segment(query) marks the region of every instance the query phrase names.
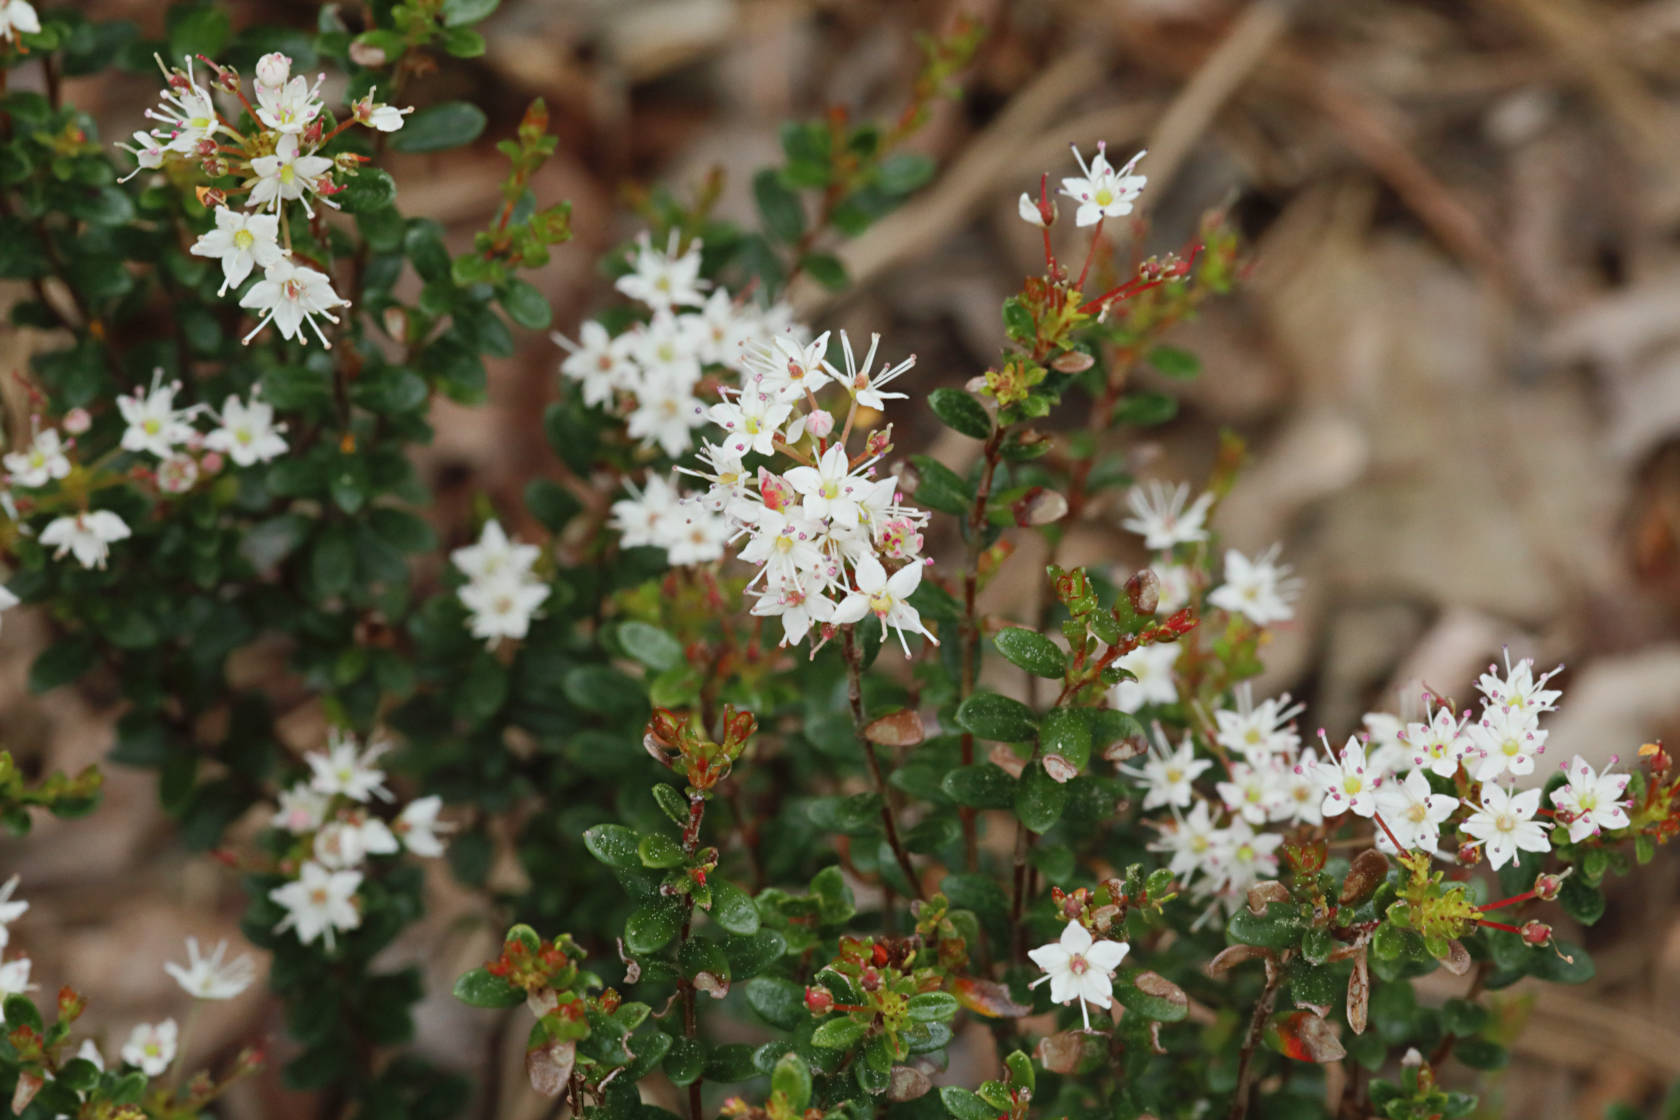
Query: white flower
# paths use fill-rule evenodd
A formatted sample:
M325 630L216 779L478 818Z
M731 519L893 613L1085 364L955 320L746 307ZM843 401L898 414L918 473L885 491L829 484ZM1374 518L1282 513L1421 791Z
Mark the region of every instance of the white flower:
M102 1072L105 1070L105 1061L98 1048L91 1039L84 1039L77 1051L75 1056L80 1059L88 1061L98 1070Z
M631 548L653 545L661 547L684 517L678 494L667 480L658 476L650 476L639 493L627 482L632 497L614 502L611 508L611 526L620 533L622 547Z
M299 154L299 137L294 133L281 135L272 154L251 159L251 188L246 205L255 208L272 208L277 211L284 201L302 201L306 212L310 217L315 216L306 195L321 190L319 180L331 170L334 162L328 157ZM294 84L302 79L293 79Z
M1291 721L1305 709L1301 704L1291 705L1288 693L1253 705L1251 684L1246 682L1234 689L1237 705L1236 710L1218 709L1213 712L1217 730L1215 740L1229 751L1237 752L1252 761L1283 755L1293 756L1300 744L1300 738Z
M21 994L35 990L37 986L30 983L31 958L21 957L16 959L0 964L0 998L15 994Z
M268 896L288 912L275 928L276 934L295 927L300 941L307 946L322 936L329 951L334 948L334 932L358 928L362 915L353 901L364 877L361 872L350 870L332 872L312 861L305 861L301 867L298 879L271 890Z
M1126 499L1134 516L1122 521L1122 527L1145 538L1145 546L1152 550L1167 551L1181 543L1194 543L1207 539L1205 520L1213 499L1213 494L1204 492L1186 507L1190 492L1189 483L1181 483L1172 488L1157 480L1130 488Z
M813 623L834 621L835 603L811 586L810 577L797 571L789 571L770 580L754 602L750 613L762 617L781 617L784 634L778 644L784 646L797 643L803 639Z
M1413 764L1424 768L1441 777L1453 777L1470 744L1464 732L1464 725L1469 716L1459 718L1443 705L1428 716L1424 722L1414 722L1406 726L1402 739L1412 756Z
M260 121L269 128L286 135L300 134L318 117L324 106L317 94L324 78L319 77L312 88L304 76L295 76L280 84L256 83L258 102L256 114Z
M351 812L325 824L315 835L312 850L315 859L325 867L336 870L358 867L371 855L388 855L400 852L400 846L394 834L384 821L361 812Z
M160 464L157 473L157 482L161 492L173 495L186 493L191 490L198 480L200 473L198 462L190 454L174 453Z
M1605 829L1629 828L1630 820L1622 798L1631 777L1627 774L1611 773L1608 767L1601 775L1580 756L1576 755L1566 768L1568 783L1554 791L1551 796L1553 804L1560 810L1559 823L1567 818L1570 842L1576 843Z
M1482 788L1482 804L1462 825L1463 831L1484 843L1484 849L1494 870L1517 858L1519 851L1546 852L1549 848L1546 832L1550 825L1533 819L1538 811L1541 792L1537 787L1514 795L1499 786L1490 784Z
M1561 695L1561 691L1544 688L1545 683L1564 669L1561 664L1537 678L1533 675L1532 659L1524 658L1512 666L1508 647L1504 652L1506 672L1503 678L1498 675L1498 666L1493 665L1479 678L1477 687L1487 699L1490 706L1536 717L1555 708L1555 702Z
M475 544L456 549L451 554L451 562L473 582L484 582L510 573L517 578L524 578L530 575L541 551L538 546L521 543L508 537L496 519L490 519L482 525L480 538Z
M1309 748L1301 754L1293 767L1287 767L1280 778L1279 819L1314 826L1321 824L1323 820L1321 805L1323 794L1314 772L1317 765L1316 751Z
M1522 776L1533 772L1537 755L1543 753L1548 732L1538 726L1534 716L1518 708L1485 708L1481 720L1467 728L1468 743L1480 756L1472 768L1478 781L1487 781L1503 774Z
M137 131L132 134L132 145L119 142L114 145L130 153L136 161L135 169L117 181L123 184L146 170L155 170L163 165L165 149L163 141L151 133L143 131Z
M249 289L241 299L239 306L262 313L257 326L241 341L247 344L272 320L279 329L283 337L308 342L302 335L302 327L307 322L324 347L330 349L332 345L313 318L318 315L336 324L339 320L331 312L334 308L350 306L332 288L330 279L322 272L283 259L266 269L263 278Z
M158 109L148 109L144 115L161 125L154 133L158 139L167 141L167 149L185 155L194 155L202 144L213 139L215 134L224 129L209 91L197 85L193 72L193 60L189 55L184 80L179 72L172 74L165 70L168 86L161 94L162 103ZM158 58L159 68L163 68L162 60Z
M1133 170L1147 152L1139 151L1119 170L1112 168L1106 158L1106 145L1099 142L1097 154L1087 166L1076 145L1072 150L1084 174L1083 178L1076 177L1064 178L1062 192L1079 203L1076 215L1076 225L1081 227L1094 224L1106 217L1118 217L1132 213L1133 204L1148 181L1146 176L1132 174Z
M327 796L341 795L358 802L366 802L374 796L387 801L392 799L391 793L383 784L384 772L372 764L391 748L385 740L374 739L363 751L355 738L335 728L329 731L327 752L314 751L305 753L305 760L312 772L310 787L319 793Z
M1414 753L1405 744L1405 724L1398 716L1384 712L1367 712L1361 718L1366 746L1368 768L1383 774L1398 773Z
M1339 816L1350 810L1360 817L1369 818L1376 812L1375 793L1381 782L1380 774L1369 772L1364 750L1357 738L1350 736L1337 759L1325 741L1326 758L1315 763L1312 773L1324 795L1320 811L1325 818Z
M405 123L404 117L414 111L413 107L405 107L400 109L388 104L374 103L373 92L371 88L363 97L351 106L354 118L359 122L378 131L389 133L400 130Z
M41 31L37 14L32 5L24 0L7 0L0 4L0 40L12 41L17 33L33 34Z
M1431 852L1438 844L1440 827L1459 805L1457 799L1447 795L1433 793L1423 770L1411 770L1403 780L1385 782L1376 794L1376 804L1387 830L1378 829L1376 845L1386 851L1393 849L1388 832L1407 850L1420 849Z
M703 443L696 456L707 470L679 467L677 472L706 481L709 488L699 499L701 505L710 512L721 513L732 503L749 493L752 476L743 464L741 455L719 445Z
M852 468L845 446L835 443L819 458L815 467L798 466L788 470L783 477L803 498L803 507L807 517L817 520L831 520L838 526L852 526L857 524L860 512L859 501L869 480Z
M776 436L792 410L789 404L763 392L742 390L732 399L726 399L710 407L705 414L707 419L725 429L729 434L724 441L724 447L737 457L752 452L769 455L774 453Z
M472 636L494 643L504 638L520 640L528 635L530 625L538 609L550 594L550 588L544 583L506 573L488 579L464 585L458 592L459 599L471 614L469 625Z
M699 276L701 266L700 241L695 239L681 256L675 255L679 239L679 231L672 229L666 253L652 249L647 232L640 235L632 272L618 278L615 285L620 292L657 310L683 306L698 307L704 303L703 289L710 285Z
M642 441L644 445L658 444L667 456L675 458L689 450L693 443L692 432L704 422L704 414L700 401L692 395L690 383L668 378L644 378L636 391L636 404L628 418L626 430L631 437Z
M881 338L878 333L872 333L870 347L861 365L855 362L849 338L844 330L840 334L846 371L843 377L834 373L834 378L852 395L859 405L880 411L885 408L885 400L889 398L907 399L907 394L896 392L882 392L880 387L895 379L913 367L917 358L913 354L896 365L884 367L871 377L871 371Z
M1155 614L1164 616L1170 615L1189 604L1194 590L1193 576L1190 568L1186 565L1162 561L1150 566L1158 581L1158 599Z
M922 577L922 563L912 562L899 569L889 577L884 568L873 556L862 556L854 568L855 590L837 605L834 617L835 623L844 624L856 622L866 613L872 613L881 621L884 635L887 629L896 629L905 655L909 655L906 631L919 632L935 645L940 644L923 625L918 611L906 601L919 584Z
M1227 809L1253 825L1262 825L1275 816L1287 815L1290 809L1282 800L1283 791L1279 780L1283 768L1264 762L1258 765L1239 761L1230 764L1230 780L1216 783L1216 788Z
M802 344L793 338L778 335L770 343L745 346L742 357L742 384L781 401L793 401L814 393L835 376L825 357L830 336L826 331L808 343Z
M691 502L685 519L666 545L668 562L672 567L691 566L721 559L732 532L731 523L725 518L707 510L697 502Z
M611 403L616 393L631 391L638 378L639 370L633 358L635 339L628 331L614 339L600 322L589 320L580 325L578 342L573 342L557 332L551 335L552 340L569 354L559 366L563 376L581 382L583 401L591 407Z
M53 556L57 560L70 551L84 568L104 568L108 557L110 543L131 537L130 529L117 514L103 509L58 517L42 531L39 540L42 545L54 549Z
M1117 659L1114 666L1133 673L1136 680L1123 680L1114 686L1110 696L1110 703L1121 712L1134 713L1149 704L1169 704L1178 701L1178 688L1172 672L1182 649L1175 643L1152 643L1133 650Z
M248 467L258 462L267 462L285 453L288 445L281 434L286 428L285 423L275 424L273 407L254 396L248 404L240 401L237 396L229 395L225 400L219 418L219 427L206 435L205 445L208 449L226 454L237 466Z
M151 389L144 394L121 395L116 398L120 413L127 426L121 440L121 447L126 451L150 453L160 459L168 459L176 447L189 441L196 434L189 421L197 408L178 410L174 407L174 397L181 387L179 382L165 384L161 382L162 371L155 370Z
M4 949L9 942L9 925L29 909L29 902L22 900L13 901L12 896L20 882L20 877L14 873L0 888L0 950Z
M306 783L299 783L278 794L278 809L271 821L272 825L294 834L308 833L321 827L329 807L330 795L319 792Z
M184 967L167 961L163 967L189 995L202 1000L230 1000L242 993L255 980L255 964L249 956L243 955L223 963L229 944L224 940L218 942L208 957L202 956L197 938L187 937L188 965Z
M1027 956L1047 974L1028 986L1035 987L1047 981L1051 984L1050 994L1053 1002L1064 1005L1079 1000L1086 1030L1090 1029L1089 1004L1106 1009L1112 1005L1113 972L1129 952L1129 943L1109 940L1095 942L1082 924L1076 920L1068 923L1059 940L1029 951Z
M1197 800L1189 814L1181 818L1175 816L1173 827L1163 832L1161 839L1150 845L1150 851L1171 852L1169 869L1174 875L1182 878L1201 872L1208 872L1216 861L1223 856L1223 846L1227 838L1225 832L1216 827L1210 815L1208 801Z
M1235 904L1248 888L1263 878L1272 878L1276 873L1278 866L1275 851L1284 838L1278 833L1256 833L1246 820L1239 817L1233 820L1216 843L1217 854L1211 865L1212 879L1211 889L1226 896L1228 906Z
M28 449L7 454L0 460L9 474L11 486L38 488L65 477L70 473L71 464L65 452L66 446L57 429L47 428L36 432Z
M1195 757L1193 736L1187 734L1179 747L1171 751L1152 750L1140 767L1119 766L1120 771L1140 783L1146 790L1142 808L1146 811L1165 805L1176 808L1189 806L1193 798L1192 781L1213 765L1212 761Z
M282 258L283 254L278 242L279 217L271 214L247 214L222 205L215 210L215 228L201 235L189 250L194 255L219 260L225 278L218 295L242 283L250 274L256 265L268 269Z
M1236 550L1227 550L1224 562L1225 583L1210 594L1207 600L1213 605L1227 611L1242 614L1259 627L1291 618L1293 614L1291 603L1298 593L1299 580L1287 578L1290 566L1275 563L1280 546L1276 545L1251 561Z
M442 804L440 797L434 795L416 799L404 808L393 825L392 830L407 850L418 856L433 858L443 856L445 848L438 834L453 831L455 825L437 820Z
M156 1024L140 1024L135 1027L121 1050L121 1057L124 1062L139 1069L149 1077L159 1076L167 1070L175 1057L178 1041L178 1027L172 1018Z

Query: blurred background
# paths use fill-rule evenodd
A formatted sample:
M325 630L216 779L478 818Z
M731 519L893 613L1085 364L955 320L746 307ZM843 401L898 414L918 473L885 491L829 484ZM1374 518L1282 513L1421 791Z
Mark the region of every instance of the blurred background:
M473 152L393 159L404 210L445 221L465 244L492 212L503 165L491 148L533 96L546 97L561 149L534 186L540 199L571 198L576 238L539 277L567 333L606 296L596 258L638 228L625 203L654 182L689 196L716 166L728 169L720 210L751 220L750 171L776 159L778 123L842 106L855 115L895 117L919 61L913 38L972 15L993 28L956 100L942 103L912 146L938 158L938 178L905 208L838 250L855 283L840 296L798 288L799 314L814 326L884 332L889 354L919 354L909 391L962 383L991 363L1001 340L998 303L1043 266L1037 233L1016 218L1016 195L1074 171L1066 145L1106 140L1120 159L1147 145L1146 252L1184 244L1207 208L1227 207L1249 245L1247 282L1172 340L1203 357L1203 377L1165 387L1185 398L1178 418L1129 450L1142 477L1205 479L1222 428L1246 438L1253 460L1218 520L1229 544L1252 551L1277 541L1307 585L1295 620L1276 634L1262 691L1289 690L1310 704L1306 724L1345 737L1372 708L1413 714L1418 681L1460 698L1501 648L1568 666L1548 756L1631 757L1641 743L1680 727L1680 0L1341 0L1313 3L1159 0L502 0L482 59L450 61L412 89L416 104L465 96L486 108L492 124ZM113 770L98 815L71 825L45 820L28 841L0 840L0 878L19 870L33 908L14 930L44 988L73 981L118 1045L132 1023L185 1010L158 963L181 956L183 936L235 937L242 900L232 872L176 848L149 775ZM1599 974L1587 988L1502 994L1525 1031L1486 1101L1490 1115L1597 1117L1617 1098L1649 1107L1680 1072L1680 864L1666 848L1634 887L1614 883L1608 915L1584 935ZM457 544L477 492L515 510L523 483L549 464L538 418L555 390L556 348L533 338L516 358L492 366L488 407L439 406L426 468L444 488L436 524ZM396 947L397 960L424 961L433 995L421 1010L419 1044L440 1061L478 1073L500 1061L507 1088L479 1116L537 1117L511 1052L496 1051L482 1017L448 1000L452 976L492 955L489 934L459 919L479 907L435 867L436 917ZM75 769L102 758L117 711L96 689L31 698L23 684L47 620L12 611L0 636L0 735L30 766ZM115 74L68 82L66 97L94 114L107 140L131 133L157 82ZM1111 505L1069 539L1069 559L1128 568L1144 561ZM253 991L195 1034L241 1041L282 1034L277 1011ZM270 1080L242 1087L223 1111L233 1119L315 1115ZM900 449L924 447L960 470L973 442L946 438L912 405L900 423ZM232 3L235 21L314 26L316 3ZM164 16L155 0L83 0L95 17L132 18L155 36ZM988 606L1025 610L1037 567L1022 559ZM0 329L0 365L21 371L41 337ZM1458 995L1463 981L1439 977L1436 995Z

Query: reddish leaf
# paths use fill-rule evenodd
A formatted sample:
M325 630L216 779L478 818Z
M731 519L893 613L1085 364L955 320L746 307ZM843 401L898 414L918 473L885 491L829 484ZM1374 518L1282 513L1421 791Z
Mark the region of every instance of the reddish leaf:
M994 1018L1002 1017L1016 1018L1031 1014L1031 1008L1014 1001L1006 987L996 982L965 977L957 980L952 987L952 993L962 1006L982 1016Z

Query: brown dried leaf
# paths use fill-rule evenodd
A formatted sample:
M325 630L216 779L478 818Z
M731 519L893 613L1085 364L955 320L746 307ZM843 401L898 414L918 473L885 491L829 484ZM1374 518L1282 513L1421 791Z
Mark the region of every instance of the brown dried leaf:
M1206 967L1206 972L1211 976L1217 978L1221 977L1232 968L1249 960L1262 959L1270 960L1273 956L1272 951L1263 947L1240 944L1227 947L1214 957Z
M891 747L913 747L925 740L925 730L919 713L912 709L904 709L876 719L865 728L864 735L870 742Z
M1080 770L1059 754L1050 753L1044 756L1041 761L1048 776L1058 783L1066 783L1078 775Z
M1076 374L1093 367L1095 360L1093 356L1083 351L1077 350L1069 350L1057 355L1050 363L1051 367L1060 372L1068 374Z
M1339 900L1342 905L1357 905L1370 897L1386 878L1389 871L1389 862L1387 856L1373 847L1360 852L1354 859L1343 885Z
M1135 987L1144 994L1169 1001L1181 1009L1187 1009L1189 1004L1188 996L1180 986L1152 971L1144 971L1136 976L1133 981Z
M1444 970L1455 976L1462 976L1468 973L1472 965L1472 959L1465 946L1459 940L1455 939L1449 943L1449 952L1447 957L1440 959L1439 963Z
M1262 881L1248 888L1247 895L1247 905L1251 912L1258 916L1264 915L1270 903L1277 902L1287 902L1290 898L1288 888L1278 881Z
M918 1068L907 1066L894 1066L890 1071L887 1098L893 1101L906 1101L916 1099L926 1094L932 1087L932 1081L928 1073Z
M999 743L993 745L988 756L988 761L1002 769L1013 778L1019 779L1025 768L1025 762L1006 745Z
M1103 751L1103 758L1107 761L1117 763L1125 762L1143 755L1147 749L1147 742L1141 737L1131 737L1116 741L1106 746Z
M1031 1007L1015 1002L1006 987L997 982L964 977L957 980L953 985L952 993L963 1007L983 1016L994 1018L1018 1018L1031 1013Z
M1070 1030L1056 1033L1042 1038L1035 1049L1035 1055L1040 1064L1046 1071L1061 1074L1070 1074L1075 1072L1091 1039L1081 1031Z
M20 1072L11 1103L11 1107L13 1115L21 1115L44 1085L44 1078L37 1074L26 1072Z
M1369 968L1366 954L1361 952L1354 959L1354 964L1348 985L1346 1005L1346 1014L1350 1027L1355 1034L1362 1034L1368 1023L1368 1016L1370 989Z
M711 972L702 970L695 975L692 982L695 989L705 993L716 999L721 999L728 995L730 988L730 981L726 978L721 978Z
M526 1055L526 1068L533 1090L543 1096L554 1099L562 1094L570 1080L575 1061L575 1041L555 1042L529 1050Z
M533 1016L538 1019L542 1018L558 1006L557 994L553 988L546 986L535 991L527 993L526 1006Z

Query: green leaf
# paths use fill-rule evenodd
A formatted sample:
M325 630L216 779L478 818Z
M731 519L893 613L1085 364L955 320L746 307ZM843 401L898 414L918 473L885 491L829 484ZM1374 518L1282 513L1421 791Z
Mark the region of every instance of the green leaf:
M1114 422L1145 426L1151 426L1164 423L1176 416L1178 409L1177 399L1165 394L1154 392L1132 393L1121 399L1113 414Z
M679 1086L687 1085L699 1078L704 1068L705 1058L704 1046L696 1039L680 1037L673 1039L670 1049L664 1060L663 1069L672 1082Z
M974 499L973 490L956 472L926 455L912 455L911 460L918 477L914 497L919 504L938 511L955 515L966 514Z
M38 695L74 681L92 668L96 659L96 649L92 640L83 635L72 635L54 642L37 656L30 667L28 687L30 692Z
M1202 363L1194 353L1175 347L1158 345L1147 352L1146 361L1162 374L1168 377L1181 380L1189 380L1198 376L1202 370Z
M1287 903L1271 903L1264 915L1256 915L1246 907L1239 907L1232 916L1227 927L1227 933L1234 940L1245 944L1279 950L1296 946L1305 932L1296 905Z
M43 1021L37 1008L27 996L17 993L6 995L2 1004L5 1024L8 1028L28 1027L38 1033L43 1030Z
M955 769L947 773L941 781L941 789L960 805L981 809L1009 809L1013 803L1015 780L1003 769L989 762Z
M631 620L620 625L617 631L617 638L626 653L639 662L655 670L663 671L675 668L685 662L683 646L666 631L646 622Z
M727 880L719 878L711 880L712 894L712 906L709 914L713 921L730 933L746 936L758 932L760 919L757 909L748 893L736 884Z
M483 111L471 103L456 101L429 107L410 115L403 129L391 136L390 147L394 150L407 153L424 153L450 149L470 143L482 133L488 121Z
M1149 1019L1164 1022L1182 1021L1188 1015L1188 996L1181 988L1156 973L1134 967L1121 970L1114 986L1115 998L1128 1010Z
M800 261L804 271L830 291L841 291L849 284L849 278L841 261L833 254L813 252L805 255Z
M944 1086L939 1089L940 1098L947 1112L956 1120L997 1120L998 1110L989 1105L972 1091L956 1086Z
M937 167L932 158L921 153L905 152L888 157L881 165L879 171L879 186L890 195L903 195L911 193L931 180Z
M167 20L168 38L168 56L164 61L171 66L185 66L189 57L195 59L199 55L214 57L220 54L231 34L231 21L227 12L218 6L196 6L176 5L171 9Z
M911 1020L917 1022L948 1022L954 1017L958 1007L958 1002L955 997L947 993L939 991L920 993L911 997L908 1002L908 1013Z
M1014 808L1017 817L1025 827L1035 834L1043 834L1059 820L1066 806L1068 790L1065 784L1057 782L1036 762L1027 767L1015 791Z
M784 1030L793 1030L809 1019L810 1015L804 1001L804 988L794 981L779 977L760 976L749 980L743 985L747 1004L768 1023Z
M690 802L677 788L665 783L660 783L652 786L652 794L656 802L667 817L680 827L687 827L690 815Z
M752 183L755 198L766 232L781 241L791 243L798 241L805 229L805 216L798 196L785 185L776 169L764 168L755 175Z
M810 1102L812 1089L812 1075L805 1061L796 1052L788 1052L778 1060L771 1074L771 1091L781 1093L785 1098L791 1115L801 1115Z
M678 935L681 924L682 905L672 899L661 899L633 911L625 923L625 943L630 952L637 954L652 953L662 948Z
M441 9L444 26L449 27L458 27L482 21L495 12L501 0L444 0Z
M1036 722L1031 709L1021 702L987 691L978 691L966 699L957 710L955 718L960 726L981 738L1006 742L1018 742L1032 739L1036 734Z
M929 395L929 405L946 426L964 435L977 440L986 440L992 433L992 421L985 409L974 397L959 389L948 387L942 387L933 390Z
M1093 745L1092 724L1093 713L1090 709L1058 708L1046 713L1040 723L1039 733L1041 753L1058 755L1076 769L1083 770L1090 757Z
M854 1019L849 1015L840 1015L822 1022L812 1034L811 1041L813 1045L841 1051L847 1050L861 1039L868 1030L867 1025Z
M487 49L487 43L483 35L469 28L446 28L441 39L441 45L448 54L460 58L471 58L483 56Z
M550 303L540 290L528 282L515 279L509 281L498 297L498 301L513 322L527 330L542 330L551 326L553 314Z
M662 834L651 833L642 836L637 847L637 853L641 863L646 867L662 869L680 866L684 861L684 854L677 842Z
M1606 899L1602 890L1587 883L1580 877L1572 876L1563 880L1558 902L1569 916L1585 925L1593 925L1604 915L1606 908Z
M524 1001L526 994L524 990L480 967L467 972L458 978L453 989L453 995L457 1000L474 1007L491 1009L512 1007Z
M1009 627L999 632L993 639L993 644L1006 659L1018 667L1038 677L1049 679L1061 679L1065 666L1065 653L1048 638L1032 630L1021 627Z
M642 867L638 852L638 835L630 828L616 824L602 824L586 830L583 835L585 846L596 859L607 866L621 870Z

